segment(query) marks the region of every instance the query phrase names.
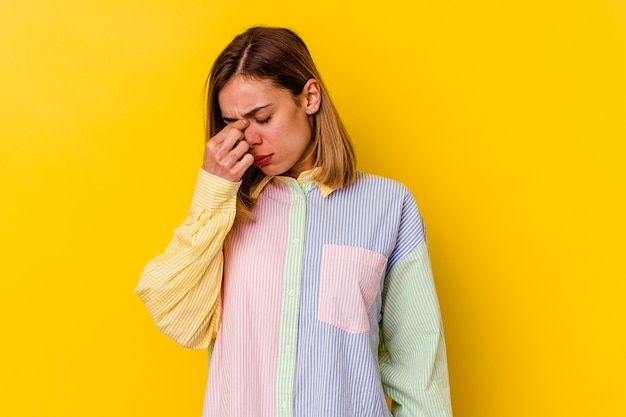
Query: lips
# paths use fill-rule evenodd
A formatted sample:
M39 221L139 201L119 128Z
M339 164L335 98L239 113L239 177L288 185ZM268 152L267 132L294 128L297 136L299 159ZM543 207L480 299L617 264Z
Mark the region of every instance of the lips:
M259 167L267 164L271 161L272 157L272 155L259 155L254 158L254 165Z

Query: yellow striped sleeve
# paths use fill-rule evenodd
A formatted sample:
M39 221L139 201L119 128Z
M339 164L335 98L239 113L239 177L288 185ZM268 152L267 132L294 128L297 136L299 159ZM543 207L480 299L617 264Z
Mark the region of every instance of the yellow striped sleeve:
M200 170L189 214L184 223L174 231L174 235L165 252L156 256L145 266L135 292L145 304L158 328L165 334L184 347L195 349L206 348L217 333L221 317L221 299L220 294L223 270L223 243L234 222L236 211L236 196L240 183L234 183Z

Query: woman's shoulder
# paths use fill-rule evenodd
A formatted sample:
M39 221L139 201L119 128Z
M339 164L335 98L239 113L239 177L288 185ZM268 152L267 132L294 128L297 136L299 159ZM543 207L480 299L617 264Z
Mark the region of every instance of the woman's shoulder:
M350 185L357 190L368 190L379 193L398 195L411 195L411 193L407 186L400 181L379 175L360 171L358 171L355 181Z

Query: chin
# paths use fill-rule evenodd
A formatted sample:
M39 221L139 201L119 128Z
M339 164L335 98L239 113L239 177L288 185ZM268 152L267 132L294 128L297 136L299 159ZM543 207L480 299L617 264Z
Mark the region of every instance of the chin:
M298 174L292 175L294 174L289 172L294 169L295 166L289 166L285 167L284 164L282 166L271 163L263 166L258 167L265 175L270 176L289 176L297 179Z
M258 167L265 175L270 176L278 176L282 175L286 172L285 171L278 167L273 167L269 165L265 165L267 166Z

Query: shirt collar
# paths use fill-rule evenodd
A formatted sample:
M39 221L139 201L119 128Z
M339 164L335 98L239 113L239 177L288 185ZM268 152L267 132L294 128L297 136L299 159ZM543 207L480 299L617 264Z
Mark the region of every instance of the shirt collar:
M300 174L296 180L301 183L313 183L317 185L323 197L326 197L336 190L332 187L317 181L314 177L318 167L312 169L304 171ZM270 181L287 182L294 179L292 177L284 176L265 176L251 191L251 197L255 199L258 197L263 189Z

